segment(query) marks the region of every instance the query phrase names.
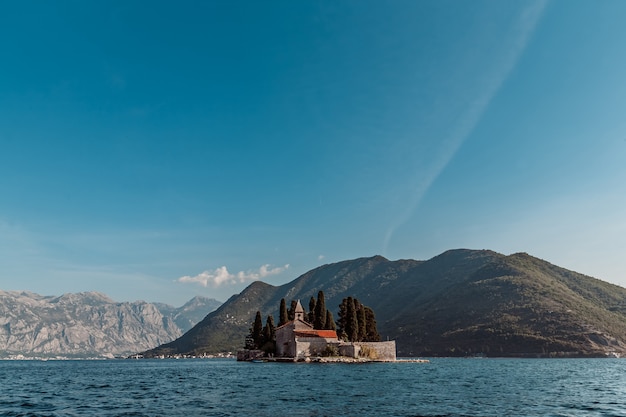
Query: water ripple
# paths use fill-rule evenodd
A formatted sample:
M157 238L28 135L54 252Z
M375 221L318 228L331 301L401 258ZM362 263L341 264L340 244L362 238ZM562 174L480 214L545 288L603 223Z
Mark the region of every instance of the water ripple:
M626 362L621 360L543 360L437 359L428 364L411 364L407 363L358 365L342 364L275 364L257 365L226 360L64 361L32 362L0 361L0 378L4 388L0 393L0 414L4 416L197 416L224 417L242 415L277 417L282 415L301 416L377 416L386 415L406 417L569 416L626 416Z

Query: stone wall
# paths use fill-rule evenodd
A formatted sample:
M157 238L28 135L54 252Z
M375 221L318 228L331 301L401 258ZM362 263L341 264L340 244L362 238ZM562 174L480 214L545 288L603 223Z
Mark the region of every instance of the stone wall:
M265 354L265 352L261 350L254 350L245 349L237 351L237 361L250 361L258 358L262 358Z
M359 355L360 350L360 346L357 345L352 343L343 343L339 345L339 352L340 356L343 356L353 358L357 358Z
M323 338L317 337L298 337L296 345L296 358L301 358L315 356L323 356L329 345L335 345L339 343L335 340L331 340Z
M359 349L356 355L374 360L387 361L396 361L396 345L395 341L386 341L384 342L359 342L353 343L360 348Z
M295 350L295 346L292 337L294 332L290 329L285 328L278 331L276 331L276 355L279 357L294 357L296 353Z
M388 341L386 342L366 342L342 343L339 347L339 355L354 358L362 358L380 361L396 361L396 348L395 341Z

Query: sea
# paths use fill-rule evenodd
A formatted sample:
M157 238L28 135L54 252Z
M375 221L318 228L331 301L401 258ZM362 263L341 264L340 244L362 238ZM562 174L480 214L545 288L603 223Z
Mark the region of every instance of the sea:
M0 416L293 416L615 416L626 417L626 359L432 359L427 363L408 362L352 364L340 363L260 363L238 362L232 359L98 360L0 361Z

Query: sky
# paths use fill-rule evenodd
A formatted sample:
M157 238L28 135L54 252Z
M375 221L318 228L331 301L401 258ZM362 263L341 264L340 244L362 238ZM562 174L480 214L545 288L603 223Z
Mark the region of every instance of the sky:
M100 291L119 301L157 301L179 306L196 294L224 301L258 279L274 285L281 285L322 264L379 254L391 259L427 259L454 248L488 249L505 254L524 252L572 270L626 287L626 24L626 1L542 1L240 1L36 1L2 2L0 14L0 289L58 295L69 292Z

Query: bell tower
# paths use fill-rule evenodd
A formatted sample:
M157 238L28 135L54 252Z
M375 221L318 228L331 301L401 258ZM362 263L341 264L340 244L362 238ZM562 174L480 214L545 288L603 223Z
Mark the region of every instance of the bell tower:
M305 312L300 302L300 300L298 300L295 309L294 314L295 312L295 318L296 322L298 320L305 321L304 316L305 318Z

